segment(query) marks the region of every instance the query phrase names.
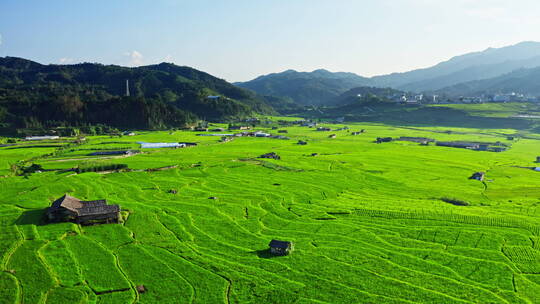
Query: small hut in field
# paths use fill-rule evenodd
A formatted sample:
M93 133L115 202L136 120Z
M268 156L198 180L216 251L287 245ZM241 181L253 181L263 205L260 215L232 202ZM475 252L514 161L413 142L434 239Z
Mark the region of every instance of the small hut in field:
M483 172L477 172L473 174L469 179L477 180L479 181L483 181L485 177L485 173Z
M270 251L273 255L282 256L288 255L292 250L293 246L292 242L287 241L273 240L269 243Z
M46 215L49 222L75 222L79 224L110 223L117 223L119 219L120 209L120 205L108 205L106 200L82 201L81 200L66 194L52 203L51 207L47 208Z

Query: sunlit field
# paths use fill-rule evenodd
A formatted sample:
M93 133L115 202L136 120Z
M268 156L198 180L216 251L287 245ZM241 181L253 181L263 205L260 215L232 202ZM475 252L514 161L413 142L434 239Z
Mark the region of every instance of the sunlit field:
M137 132L136 136L113 137L103 136L88 137L84 144L73 144L74 138L54 142L64 147L35 147L52 143L23 143L0 149L0 303L434 303L540 303L540 173L533 170L540 152L540 138L524 131L435 127L395 127L377 124L347 124L349 130L318 132L314 128L283 126L273 130L274 124L254 129L276 134L278 130L287 130L289 139L241 137L228 142L219 142L220 137L200 136L194 131ZM46 224L42 215L51 202L67 193L84 200L108 199L108 203L121 205L123 219L120 224L81 226L71 223ZM440 141L460 141L501 142L511 148L501 153L477 151L400 141L376 144L376 137L425 136ZM88 156L95 151L140 149L138 142L197 142L199 146L179 149L146 149L134 156ZM100 164L128 164L128 171L77 174L67 169ZM294 242L294 249L289 256L273 256L266 250L272 238ZM24 176L13 176L9 165L32 159L26 165L40 164L44 171ZM474 172L486 172L484 182L469 179ZM268 152L278 153L280 160L256 158ZM356 136L351 133L362 129L366 132ZM345 126L327 124L333 130ZM298 140L306 141L308 145L297 145ZM146 292L136 291L143 284Z

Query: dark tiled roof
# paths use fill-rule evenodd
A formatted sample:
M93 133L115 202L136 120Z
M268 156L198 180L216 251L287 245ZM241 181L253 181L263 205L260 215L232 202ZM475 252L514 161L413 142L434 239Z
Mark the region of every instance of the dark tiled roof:
M67 194L66 194L54 202L53 202L49 210L51 211L55 211L59 208L62 207L74 212L76 212L76 209L81 208L82 204L80 200Z
M270 247L279 248L290 248L291 244L291 242L285 241L276 240L272 240L269 244Z
M102 214L106 214L120 211L120 205L107 205L107 200L82 201L74 197L70 196L66 194L54 202L49 209L49 212L54 212L61 208L65 208L75 213L80 216L93 215Z
M86 206L82 208L77 210L79 216L83 216L94 215L103 214L116 213L120 211L120 209L119 205L99 205L95 206Z

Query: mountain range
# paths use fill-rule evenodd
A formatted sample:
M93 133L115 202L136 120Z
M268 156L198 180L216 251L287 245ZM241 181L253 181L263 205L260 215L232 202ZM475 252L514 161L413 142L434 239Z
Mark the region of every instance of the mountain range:
M369 86L383 88L387 87L404 91L415 92L432 92L454 96L458 96L476 93L488 93L486 94L517 92L525 94L537 94L538 88L535 80L526 78L536 74L534 70L526 71L540 66L540 42L523 42L515 45L499 48L490 48L480 52L471 53L455 57L431 67L402 73L396 73L368 78L351 73L334 73L324 70L318 70L311 72L298 72L291 70L279 73L261 76L253 80L235 84L241 87L249 89L259 93L291 99L300 104L307 105L333 104L338 96L353 88ZM513 81L504 82L508 78Z
M29 60L12 57L0 58L0 124L6 127L22 128L49 127L63 125L89 125L102 124L122 128L157 128L180 127L199 119L218 120L222 121L234 117L243 117L258 113L275 114L274 109L266 103L265 98L245 89L240 88L207 73L190 68L166 63L135 68L89 63L70 65L43 65ZM280 105L281 99L275 97L272 101L276 107ZM126 97L126 84L129 80L130 97Z

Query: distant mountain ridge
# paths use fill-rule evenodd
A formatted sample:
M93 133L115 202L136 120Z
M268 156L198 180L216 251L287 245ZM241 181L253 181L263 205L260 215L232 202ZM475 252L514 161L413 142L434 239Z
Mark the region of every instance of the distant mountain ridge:
M470 53L454 57L431 67L402 73L396 73L368 78L351 73L334 73L324 70L316 70L312 72L298 72L293 70L261 76L253 80L235 84L241 87L249 89L261 94L276 96L289 99L303 105L318 104L332 105L338 96L356 87L366 87L391 88L403 91L418 92L430 92L444 90L452 87L452 94L456 94L462 84L499 77L519 70L540 67L540 42L529 41L510 46L499 48L489 48L483 51ZM528 89L527 85L520 87ZM534 93L530 91L521 93ZM463 93L471 91L467 90Z
M447 61L442 62L432 67L410 71L403 73L396 73L388 75L371 77L376 86L387 86L403 90L416 91L436 90L448 86L468 81L486 79L499 76L522 68L531 68L540 66L540 42L523 42L515 45L499 48L489 48L484 51L470 53L454 57Z
M540 67L518 70L493 78L466 82L443 88L435 91L435 94L451 96L473 96L517 93L526 94L537 97L540 96Z
M312 72L299 72L292 70L261 76L251 81L238 83L234 83L243 88L249 89L258 93L258 94L276 96L288 99L302 105L317 105L322 104L337 97L348 90L356 87L369 85L372 82L367 78L351 73L341 72L333 73L323 69L319 69Z

